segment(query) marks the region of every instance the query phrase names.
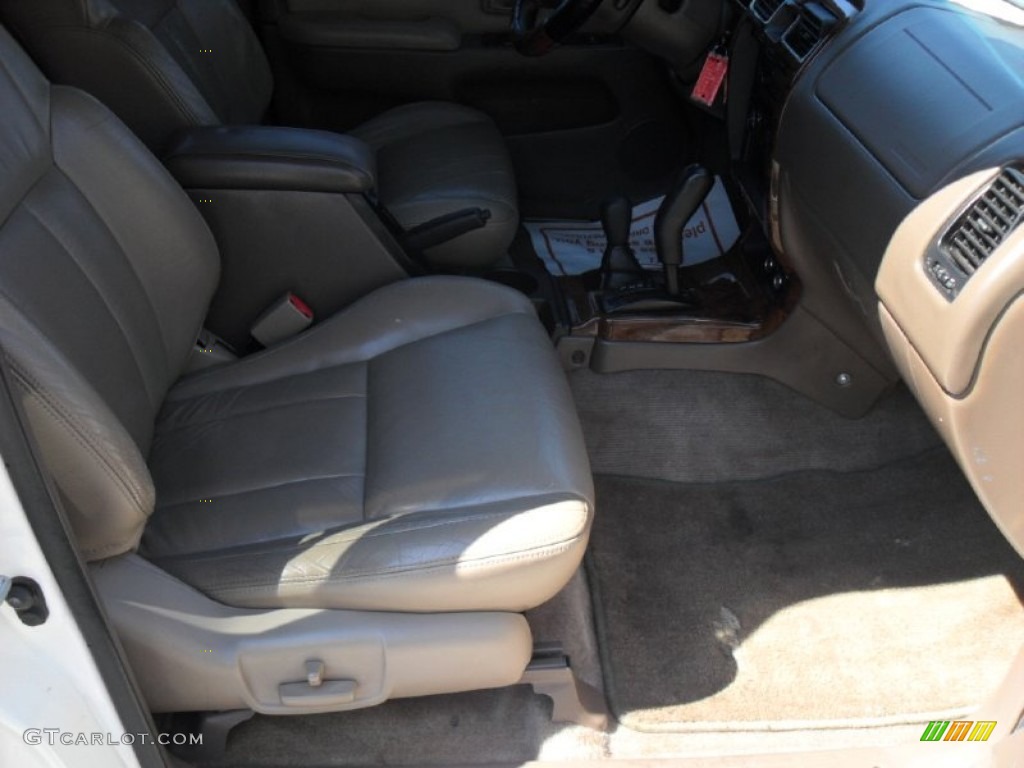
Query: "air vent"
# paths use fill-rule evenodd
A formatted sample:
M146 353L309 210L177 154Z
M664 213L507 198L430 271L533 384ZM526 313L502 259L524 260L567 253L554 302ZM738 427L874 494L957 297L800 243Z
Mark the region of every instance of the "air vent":
M751 12L762 22L767 23L778 10L784 4L785 0L753 0L750 6Z
M786 47L798 62L803 62L826 35L829 29L834 26L837 20L830 12L817 3L808 3L801 10L800 14L784 35L783 42Z
M926 261L927 271L935 285L951 300L955 298L968 280L1024 220L1024 172L1008 167L989 186L953 223L931 251Z
M942 239L940 247L966 276L972 275L1024 219L1024 174L1014 169L1005 169L988 189L954 224Z

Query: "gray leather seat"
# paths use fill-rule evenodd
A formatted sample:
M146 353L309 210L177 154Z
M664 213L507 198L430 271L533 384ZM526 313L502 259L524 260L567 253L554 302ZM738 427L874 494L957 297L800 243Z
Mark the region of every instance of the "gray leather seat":
M233 0L0 0L0 19L10 27L51 80L85 89L105 102L158 156L177 129L202 125L262 123L274 89L271 69L257 38ZM391 110L352 130L376 150L379 176L378 199L407 230L442 215L477 207L490 210L491 218L486 226L429 250L426 255L438 267L481 269L505 255L518 227L517 192L509 153L493 121L478 111L445 102L423 102Z
M301 336L241 361L181 377L219 276L216 246L200 215L163 167L111 112L82 91L49 84L0 27L0 283L0 342L26 415L86 559L103 565L96 575L130 652L144 669L153 707L281 709L273 693L292 676L302 680L303 658L336 656L338 665L355 664L365 696L344 706L364 706L386 697L513 682L529 655L526 623L501 612L519 612L550 598L572 575L586 546L593 506L588 465L570 394L553 350L527 299L503 287L469 278L437 277L406 280L377 291ZM381 653L397 654L377 688L366 654L344 651L349 639L383 638ZM458 642L476 647L477 667L442 673L438 655ZM141 554L164 573L145 588L145 574L114 577L141 543ZM214 659L182 650L181 632L221 654ZM176 608L139 618L136 613L166 600ZM240 629L259 621L260 645ZM491 664L511 666L491 678L481 672ZM263 655L244 673L245 660L257 647ZM407 612L459 614L401 618ZM233 681L214 685L217 674Z
M142 553L162 567L224 603L241 606L313 606L397 611L524 610L543 602L568 581L581 557L589 524L591 489L585 454L562 373L529 302L502 287L467 279L438 277L406 281L384 288L294 341L228 367L189 377L170 389L158 420L149 462L157 492L155 511L144 532Z

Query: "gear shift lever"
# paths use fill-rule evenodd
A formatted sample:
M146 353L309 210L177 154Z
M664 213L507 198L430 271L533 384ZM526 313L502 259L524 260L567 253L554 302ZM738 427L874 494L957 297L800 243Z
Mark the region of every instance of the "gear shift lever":
M657 213L654 226L654 232L657 254L664 267L666 290L668 295L674 297L679 295L679 268L683 261L682 236L683 228L707 196L712 188L714 177L708 170L699 165L692 165L683 170L674 186L666 196Z
M628 199L620 196L608 200L602 205L601 220L607 239L607 246L602 258L600 307L606 315L655 312L676 312L690 303L675 297L667 297L665 293L641 266L628 243L633 209Z
M602 204L601 221L607 243L602 259L601 268L601 288L606 291L613 291L646 279L645 272L637 260L630 246L629 240L632 221L632 203L622 195L607 200Z

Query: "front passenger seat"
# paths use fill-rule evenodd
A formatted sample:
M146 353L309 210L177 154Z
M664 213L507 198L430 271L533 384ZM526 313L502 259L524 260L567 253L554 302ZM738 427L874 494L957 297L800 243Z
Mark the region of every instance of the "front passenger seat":
M368 295L305 333L245 359L182 376L218 279L218 252L205 222L171 175L111 112L83 91L50 84L0 27L0 352L82 553L153 711L254 709L266 713L316 712L367 706L391 698L507 685L518 681L531 656L531 632L521 612L549 599L566 584L580 563L591 525L593 492L582 436L563 371L529 300L504 286L460 276L402 280Z
M76 86L96 96L115 112L159 157L176 131L193 126L259 124L265 120L274 85L269 63L252 28L233 0L0 0L1 17L52 81ZM393 109L350 131L376 151L379 200L400 225L408 230L443 216L474 208L491 211L490 220L482 227L427 250L425 256L437 268L479 270L505 256L518 226L517 193L510 155L494 122L476 110L446 102L421 102Z

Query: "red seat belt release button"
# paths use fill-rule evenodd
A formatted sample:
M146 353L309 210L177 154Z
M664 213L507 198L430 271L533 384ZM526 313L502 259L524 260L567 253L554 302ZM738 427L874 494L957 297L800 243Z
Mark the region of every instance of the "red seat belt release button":
M290 303L297 311L312 321L314 316L313 311L304 301L293 293L289 293L287 296Z
M729 61L728 55L721 52L713 51L708 54L696 84L691 94L691 98L695 101L709 107L714 104L723 85L728 71Z
M263 346L268 347L300 333L309 327L314 319L313 310L302 299L291 293L287 293L257 318L250 331L252 336Z

